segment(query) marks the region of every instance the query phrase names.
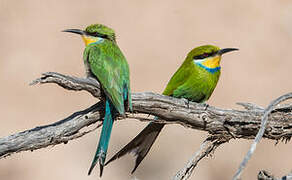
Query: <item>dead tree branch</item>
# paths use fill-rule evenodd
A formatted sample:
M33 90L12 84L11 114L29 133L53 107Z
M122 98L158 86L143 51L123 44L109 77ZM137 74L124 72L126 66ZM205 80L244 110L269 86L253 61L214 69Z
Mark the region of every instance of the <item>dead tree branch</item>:
M194 169L202 158L207 156L211 153L213 153L218 146L230 140L230 137L226 136L220 136L222 135L214 136L214 135L205 140L201 146L199 151L191 158L184 168L177 173L174 177L173 179L176 180L187 180L191 175ZM279 103L288 99L292 98L292 93L289 93L282 96L271 102L271 104L264 110L260 107L250 103L237 103L239 104L250 110L254 108L264 112L262 119L260 128L255 138L254 142L244 158L237 171L233 178L233 180L235 180L239 179L242 172L248 161L251 157L255 150L258 143L262 138L268 121L268 116ZM271 177L267 175L269 174L262 173L257 177L260 178L265 177L266 179Z
M241 163L236 173L233 178L233 180L238 180L243 170L247 164L247 163L251 157L255 150L257 145L262 138L265 131L266 126L268 121L268 116L278 104L288 99L291 99L292 97L292 93L288 93L272 101L269 105L264 111L264 114L262 118L261 125L261 126L254 140L254 141L249 150L245 156L243 161Z
M241 103L245 110L222 109L211 106L191 102L187 103L183 100L157 94L144 92L146 93L132 93L133 109L134 113L127 113L127 117L140 120L153 121L152 117L145 118L142 114L150 114L162 118L157 122L170 123L175 123L180 124L186 127L208 132L211 137L223 137L224 143L233 138L253 139L256 135L260 127L261 121L264 111L261 107L250 103ZM62 143L66 143L70 140L80 137L94 129L91 125L98 122L97 127L101 125L103 114L103 107L98 103L82 111L77 112L66 118L52 124L35 128L4 137L0 138L0 159L17 152L39 149L45 147ZM283 139L286 143L291 138L292 132L292 104L288 104L277 108L270 114L266 129L262 137L269 139L278 141ZM41 84L52 83L57 84L62 87L69 90L79 91L84 90L90 93L97 98L101 95L98 83L93 79L87 79L67 76L57 73L50 72L43 74L41 78L36 80L31 84ZM205 143L212 143L206 146L207 152L215 148L213 141L207 139ZM202 146L201 150L202 154L201 158L208 154L204 154ZM195 159L191 161L199 161Z

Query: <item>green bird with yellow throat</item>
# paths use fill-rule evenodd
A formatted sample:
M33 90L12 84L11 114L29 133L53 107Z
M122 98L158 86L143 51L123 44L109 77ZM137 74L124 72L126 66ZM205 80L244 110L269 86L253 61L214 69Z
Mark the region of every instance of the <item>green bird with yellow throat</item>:
M102 99L105 108L105 112L102 129L97 149L88 173L89 176L98 161L100 168L100 176L102 176L105 161L114 119L119 115L123 115L128 110L132 110L131 96L129 74L129 67L125 57L117 45L114 30L101 24L95 24L88 26L85 30L73 29L68 29L63 31L79 34L85 43L86 47L83 54L83 58L87 76L96 79L100 83Z
M188 100L193 102L202 103L208 100L213 92L216 86L220 76L221 68L220 63L222 55L229 52L239 50L235 48L229 48L221 49L218 47L211 45L206 45L195 48L190 51L182 64L172 77L168 83L164 91L163 90L163 95L171 96L178 98L184 98ZM161 131L165 124L151 122L131 141L125 146L108 161L106 165L114 160L119 158L128 153L132 152L135 154L136 158L135 166L131 173L133 173L147 154Z

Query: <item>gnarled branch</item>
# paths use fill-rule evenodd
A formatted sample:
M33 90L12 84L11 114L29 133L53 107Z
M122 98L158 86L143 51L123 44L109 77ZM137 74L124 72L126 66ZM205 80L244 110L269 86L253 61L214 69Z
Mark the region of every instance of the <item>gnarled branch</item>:
M187 127L208 132L212 136L223 137L227 141L232 138L241 138L250 139L254 138L258 131L261 123L261 118L264 110L260 107L249 103L241 103L245 110L222 109L207 105L190 102L184 100L152 93L132 93L133 113L127 113L126 116L131 118L140 120L153 121L151 117L146 118L140 114L150 114L161 118L156 122L171 123L177 123ZM17 152L42 148L49 146L67 142L72 139L80 137L93 130L92 124L97 122L100 127L103 113L103 107L98 103L82 111L77 112L62 120L52 124L38 127L8 136L0 138L0 158L10 155ZM292 133L292 104L288 104L274 110L271 114L265 131L263 137L274 140L290 140ZM100 90L97 81L93 79L87 79L67 76L57 73L50 72L43 74L41 78L36 80L31 84L38 84L55 83L66 89L77 91L84 90L90 93L97 98L100 96Z

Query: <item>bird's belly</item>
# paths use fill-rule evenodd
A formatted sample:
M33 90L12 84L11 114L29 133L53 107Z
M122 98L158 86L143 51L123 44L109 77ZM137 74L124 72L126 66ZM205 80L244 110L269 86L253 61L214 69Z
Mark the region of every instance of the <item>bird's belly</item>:
M218 77L214 76L205 76L204 78L196 79L196 83L193 83L191 86L192 91L191 93L192 97L192 101L197 102L203 102L209 99L214 90L216 86L218 81Z

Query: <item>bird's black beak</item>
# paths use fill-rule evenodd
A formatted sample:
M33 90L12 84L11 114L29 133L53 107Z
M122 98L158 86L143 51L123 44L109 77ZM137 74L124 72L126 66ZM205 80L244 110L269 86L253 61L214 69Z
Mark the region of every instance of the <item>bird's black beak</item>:
M236 51L240 49L234 48L223 48L225 49L221 49L216 53L220 55L233 51Z
M77 29L68 29L61 31L64 32L68 32L77 34L82 35L86 34L85 33L83 30Z

